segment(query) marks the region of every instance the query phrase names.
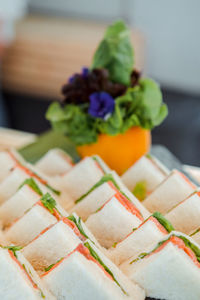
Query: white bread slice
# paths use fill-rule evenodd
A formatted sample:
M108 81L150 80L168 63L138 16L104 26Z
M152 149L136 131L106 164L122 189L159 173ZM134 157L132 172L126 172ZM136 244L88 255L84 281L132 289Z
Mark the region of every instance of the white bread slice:
M145 289L147 296L158 299L181 300L196 300L200 299L200 268L193 261L188 254L178 246L171 242L168 242L158 251L146 256L131 264L132 259L129 260L121 265L121 270L131 279ZM199 247L193 240L184 234L178 233L178 235L184 236L191 241L198 247ZM169 236L170 236L174 233L172 232ZM154 245L153 250L156 245Z
M16 163L14 159L10 156L8 151L1 151L0 154L0 166L1 164L0 173L0 182L1 182L8 176L11 171L11 170L15 165Z
M2 223L3 227L5 227L12 223L15 219L20 218L25 212L28 209L35 203L39 200L41 196L34 191L29 185L26 184L16 192L13 196L3 203L0 207L0 219Z
M24 215L13 223L5 232L5 236L8 241L16 245L21 245L23 246L27 244L32 240L43 230L50 225L56 223L57 221L60 217L60 216L56 211L56 214L51 214L49 210L38 201L36 204L34 204L32 208L27 211ZM59 209L57 204L56 206L60 212L60 207Z
M50 265L56 263L60 259L65 256L77 247L80 243L88 238L96 244L98 244L94 237L85 226L82 221L77 219L79 218L74 214L73 216L76 218L82 229L84 233L84 235L80 233L79 229L75 226L73 222L66 218L63 218L55 224L47 228L42 232L31 242L21 250L21 251L26 258L33 266L36 270L41 272ZM71 222L72 226L69 225Z
M16 299L25 300L38 300L47 299L52 300L56 298L47 290L45 285L36 273L32 267L19 251L16 251L15 254L10 250L0 248L0 278L1 284L0 295L0 299L7 300L12 300Z
M142 300L145 298L144 291L136 285L131 283L120 271L117 267L113 264L92 244L91 245L92 249L94 250L106 266L110 269L120 286L110 277L94 259L90 259L91 255L86 247L87 259L84 254L79 252L79 249L84 249L84 245L79 245L76 249L55 266L48 272L42 276L44 281L57 299L67 299L71 300L78 299L86 300L90 299L103 300L109 300L113 299L120 300L124 299ZM121 286L123 290L122 292Z
M23 181L29 177L29 175L27 174L21 169L17 167L15 167L10 173L0 184L0 204L4 202L15 194L20 185Z
M113 170L106 175L110 176L111 175L115 183L114 185L113 182L109 180L110 181L105 182L94 189L90 192L88 191L85 197L82 198L72 209L72 211L75 211L84 221L88 218L90 214L94 213L97 209L108 201L111 197L115 195L116 191L120 191L128 197L140 211L144 217L145 218L149 216L150 214L137 198L131 193L130 192L123 183L118 175Z
M175 229L189 235L197 229L200 225L200 192L195 192L183 201L176 206L168 213L164 216L174 225Z
M59 187L62 191L66 192L73 202L84 194L104 175L104 171L99 163L92 157L86 157L77 164L65 175L61 177L60 178Z
M67 153L62 150L58 148L55 148L50 150L35 164L38 169L48 176L54 176L63 174L69 171L73 166L74 165L72 159Z
M90 215L86 222L86 225L91 231L97 239L102 246L107 248L111 247L115 243L121 241L125 236L131 232L133 228L137 227L142 223L143 217L139 214L136 208L136 214L133 213L125 207L122 203L124 201L123 196L121 201L121 195L118 191L118 194L116 194L94 214ZM126 200L131 206L135 208L135 207L130 201L126 199Z
M18 152L13 149L11 149L7 151L0 151L0 167L1 165L0 172L0 182L1 182L8 176L12 169L13 168L15 167L17 161L23 162L25 163L24 159L20 156Z
M77 247L80 242L80 238L74 233L73 229L61 220L52 226L52 224L37 236L37 237L21 250L22 253L30 263L31 263L35 270L42 271L50 265L56 263L60 259L65 256L70 252Z
M27 163L22 165L20 161L12 170L9 174L0 184L0 204L2 203L14 195L17 191L20 185L27 179L31 177L33 177L36 182L42 191L44 193L49 192L53 194L57 201L58 196L57 195L59 192L54 187L50 186L49 179L38 171L35 167Z
M124 183L129 189L129 190L133 191L137 183L141 182L145 182L146 184L146 188L147 194L150 194L166 177L169 173L169 170L159 161L154 157L149 155L146 156L146 155L141 158L134 164L121 176L122 180Z
M123 263L125 261L131 258L133 259L137 257L140 253L150 250L151 246L156 243L169 233L165 230L165 228L158 222L159 221L152 216L150 218L145 221L135 230L128 235L125 239L118 243L112 248L108 249L110 259L116 264L119 265Z
M51 177L49 177L42 173L37 167L32 165L28 163L27 162L23 171L29 173L29 177L32 177L36 182L44 194L47 193L51 193L56 200L57 201L59 201L61 191L57 189L55 185L53 184L53 180L51 180Z
M106 202L113 196L114 196L116 192L116 188L115 187L111 182L104 182L104 183L96 188L87 195L79 202L72 208L72 211L76 212L84 221L101 206Z
M168 212L168 211L187 197L192 193L193 193L196 188L196 186L191 182L180 172L176 170L173 170L167 178L143 201L144 206L151 212L158 211L164 214Z

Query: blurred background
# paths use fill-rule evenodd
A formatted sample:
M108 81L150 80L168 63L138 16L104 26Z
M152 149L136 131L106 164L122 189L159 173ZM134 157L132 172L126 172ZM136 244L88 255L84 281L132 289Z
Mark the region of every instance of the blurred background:
M159 143L167 146L184 163L200 166L200 16L200 0L147 0L55 0L28 0L0 0L0 51L1 75L0 126L35 133L41 133L49 128L49 124L45 119L45 112L51 102L61 98L60 91L62 85L72 73L77 72L84 66L90 65L93 53L102 36L106 26L114 20L122 18L130 25L136 58L136 65L144 74L152 77L161 84L165 101L169 108L169 116L161 126L153 130L153 143Z

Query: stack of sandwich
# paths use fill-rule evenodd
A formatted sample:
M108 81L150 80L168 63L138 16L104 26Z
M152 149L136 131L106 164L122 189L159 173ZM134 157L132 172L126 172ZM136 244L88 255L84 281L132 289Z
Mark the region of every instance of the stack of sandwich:
M53 149L48 152L34 165L27 163L19 154L12 150L0 152L0 220L1 224L0 239L0 276L1 282L0 299L57 299L61 300L90 299L102 300L123 299L143 300L147 297L168 300L200 300L200 192L192 182L177 170L170 171L155 158L149 155L143 157L138 161L120 177L104 163L100 157L96 156L87 157L75 164L69 155L59 149Z

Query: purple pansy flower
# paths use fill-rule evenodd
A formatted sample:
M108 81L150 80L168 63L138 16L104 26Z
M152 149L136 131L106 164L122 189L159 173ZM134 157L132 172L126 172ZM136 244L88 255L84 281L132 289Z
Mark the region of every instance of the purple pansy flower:
M90 106L88 112L91 116L99 118L106 119L113 111L115 106L115 102L112 96L109 94L105 92L96 92L92 94L91 94L89 98L90 98Z
M89 73L89 69L85 67L82 68L82 73L81 74L83 78L86 78L87 77ZM70 77L69 77L68 81L69 83L73 83L73 82L75 78L78 74L76 72L75 74Z
M82 70L82 77L85 78L87 77L89 73L89 69L85 67L83 67Z

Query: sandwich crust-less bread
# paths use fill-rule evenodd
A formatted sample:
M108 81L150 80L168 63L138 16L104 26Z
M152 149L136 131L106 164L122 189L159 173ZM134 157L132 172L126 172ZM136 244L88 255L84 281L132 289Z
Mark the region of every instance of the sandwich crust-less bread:
M105 182L96 188L87 195L72 208L72 211L74 211L84 220L86 220L89 216L89 215L93 213L102 205L116 193L116 189L112 182L108 181L109 182Z
M105 300L117 299L118 300L125 299L142 300L145 298L144 291L136 285L132 283L121 273L119 269L106 258L93 244L89 244L93 251L100 259L106 267L110 270L113 277L109 274L99 262L100 261L95 259L84 245L80 244L77 248L46 273L42 277L44 281L57 299L69 299L69 300L81 298L83 300L90 299Z
M176 205L182 201L192 193L193 193L196 188L196 186L184 175L180 172L176 170L173 170L167 178L143 201L144 206L151 212L158 211L164 214L165 214Z
M74 202L84 194L97 182L98 182L107 170L107 167L105 171L104 170L104 163L103 166L98 162L101 160L96 160L96 158L92 157L86 157L72 168L69 172L60 179L59 185L60 189L66 192L71 199Z
M102 177L99 182L95 185L84 195L79 199L75 202L77 203L72 209L72 211L74 211L79 215L80 215L83 220L85 220L101 206L105 204L111 197L115 195L116 192L120 191L128 197L130 201L132 201L135 205L141 212L144 217L148 217L150 213L148 212L140 202L125 186L118 175L113 171L112 171Z
M129 189L131 191L133 191L136 185L141 182L144 182L146 189L147 194L150 194L166 177L169 173L169 171L162 163L152 156L148 155L147 157L146 155L141 158L123 174L121 178L124 183Z
M53 210L53 213L50 212L41 202L42 201L38 201L37 203L20 218L13 223L5 232L5 236L7 240L11 243L18 245L22 245L23 246L27 244L32 240L43 230L50 225L56 223L61 217L61 215L56 211L58 210ZM56 207L58 208L58 204Z
M75 248L77 247L80 242L80 238L76 235L71 227L65 223L63 219L57 222L57 223L46 228L37 237L21 250L21 251L26 258L32 265L37 271L42 271L50 265L55 263L61 258L65 256Z
M40 174L36 168L27 163L23 164L19 161L9 174L0 184L0 204L4 202L11 197L16 193L19 187L26 179L30 178L34 178L34 179L39 186L43 193L50 192L53 194L56 199L59 193L60 195L60 191L56 190L53 186L51 186L48 180L48 178L43 175Z
M52 300L56 298L49 292L44 284L36 273L32 267L19 251L14 252L8 249L4 249L0 248L0 278L1 284L0 295L0 299L5 300L19 299L22 300L40 300L45 299Z
M26 184L16 192L13 196L3 203L0 207L0 219L4 227L10 224L16 219L21 217L25 212L28 208L29 208L40 199L41 195L40 195L33 190L29 185Z
M169 233L160 223L159 223L157 219L152 216L145 221L136 229L128 235L125 239L118 243L113 247L109 249L109 257L115 264L119 265L130 258L134 259L136 257L141 253L150 250L151 246L156 243Z
M195 244L194 240L181 233L172 232L167 239L165 238L162 244L154 245L151 253L146 255L142 254L138 258L138 260L133 260L131 259L121 265L122 271L131 279L145 289L147 296L158 299L181 300L196 300L200 299L200 287L199 283L200 279L200 265L195 254L180 237L181 236L191 242L195 247L199 248L198 244Z
M96 212L89 217L86 222L86 226L90 229L101 245L107 248L111 247L115 243L121 241L127 234L131 232L133 228L138 227L142 223L143 219L142 215L133 204L120 193L116 193L113 197Z
M49 150L38 162L37 160L36 166L38 169L48 176L54 176L63 174L69 171L74 165L71 157L65 152L60 149L56 148Z
M11 156L10 156L8 151L1 151L0 154L0 166L1 164L0 173L0 182L7 177L13 167L15 166L15 162Z
M52 264L56 263L60 259L65 256L78 246L79 243L85 241L88 237L94 244L99 245L94 237L84 225L78 217L74 214L68 218L66 217L63 218L55 224L50 226L40 233L37 237L21 250L23 254L36 270L41 272L45 268Z
M180 203L175 207L168 213L166 214L166 218L173 224L176 229L177 230L189 235L197 229L200 225L200 192L195 192L187 198L182 202Z
M15 194L18 188L23 181L29 177L29 175L27 174L21 169L17 167L15 167L10 173L0 184L0 204L4 202Z
M18 161L24 163L25 163L24 159L20 156L18 152L13 149L9 149L11 150L4 151L0 151L0 167L1 165L0 172L0 182L4 180L9 174L16 165L16 164Z

